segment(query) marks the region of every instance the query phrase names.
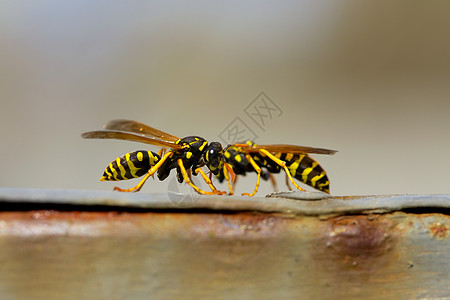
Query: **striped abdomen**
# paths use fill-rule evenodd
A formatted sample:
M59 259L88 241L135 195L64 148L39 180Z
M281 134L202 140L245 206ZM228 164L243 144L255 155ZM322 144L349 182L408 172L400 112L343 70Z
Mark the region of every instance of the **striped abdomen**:
M275 156L281 160L285 161L286 165L290 172L293 177L306 184L316 189L324 192L329 193L329 181L326 173L322 167L316 161L306 154L278 153Z
M141 150L128 153L123 156L119 157L108 165L101 179L103 181L113 181L126 180L136 178L141 176L145 174L160 160L160 156L157 153L150 151Z

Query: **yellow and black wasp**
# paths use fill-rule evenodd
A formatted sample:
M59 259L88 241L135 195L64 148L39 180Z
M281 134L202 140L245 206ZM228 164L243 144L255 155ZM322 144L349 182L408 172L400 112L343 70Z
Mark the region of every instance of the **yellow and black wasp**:
M233 184L237 175L244 175L248 172L257 172L257 181L253 193L243 193L243 195L253 196L257 192L261 176L264 180L268 180L272 173L278 173L283 169L287 175L287 179L298 189L304 191L294 180L294 178L318 190L329 193L329 181L326 173L318 163L307 154L309 153L333 155L336 151L327 149L280 144L276 145L258 145L250 141L230 145L224 149L220 143L216 142L209 143L203 138L196 136L189 136L181 139L177 137L136 121L119 119L110 121L104 126L104 130L87 132L82 134L82 138L116 139L132 141L160 146L163 148L157 153L151 151L143 150L131 152L119 157L107 166L101 180L125 180L144 176L136 186L129 189L114 188L114 190L125 192L132 192L139 191L148 178L156 173L160 181L168 177L172 169L176 169L177 178L180 183L185 182L201 194L227 194L215 188L211 180L212 175L216 176L220 182L227 181L230 195L233 195ZM211 189L211 192L205 191L196 186L192 181L191 175L195 176L199 174ZM201 167L206 167L210 170L210 177L205 173Z

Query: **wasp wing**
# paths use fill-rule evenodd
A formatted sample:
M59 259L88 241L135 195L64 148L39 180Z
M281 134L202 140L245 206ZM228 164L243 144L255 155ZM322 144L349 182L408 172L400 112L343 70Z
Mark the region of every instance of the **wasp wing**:
M158 139L159 138L151 137L147 136L129 132L114 130L102 130L98 131L85 132L82 135L83 138L92 139L92 138L101 139L115 139L131 141L144 143L154 145L176 149L182 149L183 146L170 141Z
M335 150L320 148L301 146L282 144L264 145L260 145L256 144L251 146L244 144L239 144L238 147L241 147L243 152L248 153L252 153L257 152L261 149L264 149L270 152L279 153L308 153L321 154L332 155L338 152Z
M180 139L177 137L147 125L133 120L119 119L111 120L103 127L107 130L112 130L128 132L135 133L147 136L154 137L160 140L164 140L170 142L175 142Z

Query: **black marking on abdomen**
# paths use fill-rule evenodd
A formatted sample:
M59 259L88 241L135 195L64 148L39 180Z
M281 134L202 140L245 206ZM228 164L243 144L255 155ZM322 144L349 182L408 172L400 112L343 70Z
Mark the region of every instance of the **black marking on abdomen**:
M136 178L141 176L147 173L160 159L159 155L151 151L141 150L128 153L118 158L109 164L105 170L103 175L102 180L114 181L121 180L126 180Z
M292 176L298 180L316 189L329 193L329 181L325 171L319 164L319 163L306 154L294 154L290 161L286 161L286 165L288 168Z

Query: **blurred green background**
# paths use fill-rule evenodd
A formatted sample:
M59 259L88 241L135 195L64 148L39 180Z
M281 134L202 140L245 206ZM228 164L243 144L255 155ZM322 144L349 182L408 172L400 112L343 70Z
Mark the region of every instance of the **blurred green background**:
M129 142L106 140L82 140L80 134L85 131L99 129L108 120L116 118L135 119L178 136L200 135L213 142L237 116L257 135L259 144L284 143L339 149L335 156L314 156L329 173L332 194L449 193L450 169L449 149L450 109L450 2L446 1L214 1L0 1L0 115L1 161L0 186L15 187L96 189L110 190L115 184L125 188L136 185L136 180L118 183L98 182L105 166L118 156L148 146ZM281 109L281 115L268 119L263 129L256 125L244 110L262 91ZM142 190L146 192L163 192L168 190L169 180L162 182L150 180ZM252 175L238 183L238 192L252 191L256 176ZM262 184L260 195L271 190L270 183ZM280 187L284 188L284 177L279 175Z

